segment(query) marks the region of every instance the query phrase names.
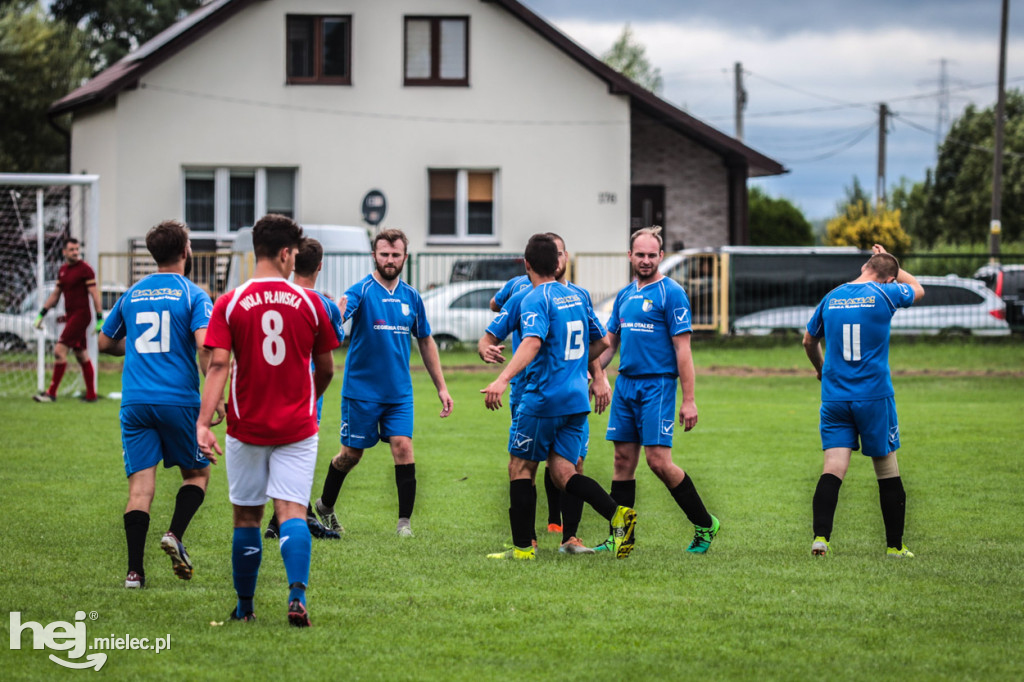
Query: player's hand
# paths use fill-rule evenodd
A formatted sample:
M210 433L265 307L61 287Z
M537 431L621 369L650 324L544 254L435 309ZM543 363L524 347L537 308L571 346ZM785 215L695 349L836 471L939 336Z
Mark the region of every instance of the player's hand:
M35 319L34 326L37 330L41 330L43 326L44 318L43 314L39 313Z
M594 400L595 413L600 414L607 408L610 403L611 397L611 387L606 377L601 381L592 381L590 386L589 393Z
M508 382L499 377L479 392L485 394L485 405L490 410L499 410L502 406L502 396L507 386Z
M698 419L698 412L696 404L693 400L688 401L684 400L679 413L680 419L680 423L684 425L684 431L689 431L696 426Z
M208 426L197 425L197 442L200 450L213 464L217 464L217 456L223 454L216 437Z
M218 403L215 409L215 417L211 423L211 426L215 426L220 424L224 419L226 415L226 407L223 398L221 398Z
M442 408L439 416L442 418L449 416L452 412L454 406L454 402L447 390L443 390L438 392L439 399L441 400Z
M505 358L503 355L504 345L487 345L482 349L478 349L478 353L483 361L489 364L501 364L505 362Z
M342 294L336 302L340 311L342 319L344 319L344 316L347 305L347 296L343 295Z
M872 247L872 254L888 253L887 252L883 245L879 244L874 244Z
M102 316L97 316L97 318L94 329L95 333L99 334L102 330L103 322Z

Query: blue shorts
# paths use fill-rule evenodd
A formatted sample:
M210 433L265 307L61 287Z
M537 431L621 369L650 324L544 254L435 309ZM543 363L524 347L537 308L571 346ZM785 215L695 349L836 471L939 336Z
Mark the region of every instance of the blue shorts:
M833 448L850 448L854 450L862 449L862 454L873 457L883 457L900 448L899 428L894 397L863 401L829 401L821 403L820 416L820 431L823 450Z
M581 413L551 417L542 417L523 414L521 411L514 416L510 431L508 450L511 455L519 458L537 462L546 461L550 453L558 454L575 465L580 460L586 456L589 433L587 413Z
M652 376L636 378L619 375L615 384L606 434L606 440L617 442L639 443L645 446L672 446L676 412L677 378L667 376Z
M165 469L176 466L186 469L202 469L209 466L209 461L199 450L196 435L196 423L199 411L199 407L191 407L164 405L133 404L120 407L120 412L124 465L127 476L155 466L163 459Z
M413 434L414 412L412 402L396 403L381 403L347 398L342 396L340 439L342 445L357 449L366 449L372 447L380 440L394 436L403 436L411 438Z

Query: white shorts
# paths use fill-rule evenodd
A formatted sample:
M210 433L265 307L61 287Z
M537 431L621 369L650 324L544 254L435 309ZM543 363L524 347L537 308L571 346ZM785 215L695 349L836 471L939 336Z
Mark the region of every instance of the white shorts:
M231 503L240 506L263 506L270 498L297 503L306 506L309 502L317 457L318 435L313 435L303 440L287 444L268 446L248 444L230 436L226 436L225 462Z

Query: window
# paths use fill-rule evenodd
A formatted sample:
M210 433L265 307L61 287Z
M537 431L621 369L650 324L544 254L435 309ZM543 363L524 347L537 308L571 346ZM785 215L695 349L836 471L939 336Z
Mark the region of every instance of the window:
M351 84L351 16L325 16L287 15L286 23L287 84Z
M245 227L252 226L257 218L271 212L295 217L295 168L215 168L211 169L184 169L184 219L193 233L205 233L215 235L227 235Z
M982 296L964 287L939 285L931 285L926 288L926 296L915 303L915 307L962 305L976 305L984 301Z
M486 170L449 170L435 169L429 171L429 194L428 241L432 243L497 243L495 200L497 172Z
M405 17L405 68L404 81L406 85L449 86L468 86L469 52L468 48L469 32L469 17Z
M490 302L497 290L489 288L469 292L459 297L452 302L449 308L454 309L475 309L490 310Z

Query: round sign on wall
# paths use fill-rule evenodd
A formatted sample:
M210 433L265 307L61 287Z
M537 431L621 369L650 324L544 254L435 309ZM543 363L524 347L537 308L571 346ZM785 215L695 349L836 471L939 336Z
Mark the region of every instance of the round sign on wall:
M386 198L381 191L375 189L368 192L364 197L362 203L362 212L364 220L372 226L378 226L383 220L386 212L387 206Z

